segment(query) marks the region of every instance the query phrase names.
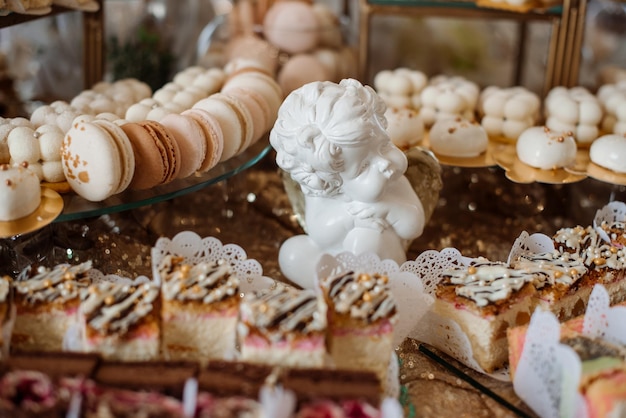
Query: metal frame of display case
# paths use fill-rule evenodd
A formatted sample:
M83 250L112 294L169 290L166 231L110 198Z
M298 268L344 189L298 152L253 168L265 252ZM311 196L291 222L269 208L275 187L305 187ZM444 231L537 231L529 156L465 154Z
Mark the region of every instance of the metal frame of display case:
M409 0L359 0L359 31L358 35L359 63L359 76L364 80L368 80L370 59L371 21L374 15L395 15L419 17L473 18L510 20L519 22L519 45L514 68L514 84L520 85L525 52L526 28L528 22L537 21L549 22L552 26L547 55L544 83L544 93L556 86L573 87L578 81L579 69L585 19L587 0L564 0L562 5L541 9L532 10L526 13L477 6L473 1Z
M43 15L32 15L13 13L0 17L0 29L39 19L48 17L67 12L73 12L82 13L83 21L83 84L85 88L89 88L103 79L105 65L104 56L104 17L103 4L104 0L96 0L100 6L96 12L82 11L54 5L51 8L51 12Z

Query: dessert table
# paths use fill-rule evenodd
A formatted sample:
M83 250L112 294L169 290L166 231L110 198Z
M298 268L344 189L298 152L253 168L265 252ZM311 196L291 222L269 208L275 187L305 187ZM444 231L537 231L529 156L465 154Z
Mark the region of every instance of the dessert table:
M95 266L105 273L132 277L140 275L150 276L150 248L160 236L171 237L182 231L191 230L202 236L213 236L225 243L233 243L242 247L249 257L260 261L266 276L283 280L277 262L280 244L287 238L302 231L286 194L275 160L275 153L271 151L256 164L233 177L182 196L129 210L90 218L55 223L38 234L16 238L14 244L23 256L46 258L46 264L63 262L69 258L76 262L92 260ZM465 169L442 166L443 185L437 206L421 237L414 241L409 250L409 258L415 259L424 250L455 247L467 256L485 256L493 260L506 260L510 247L522 231L552 233L562 226L591 223L596 210L612 199L619 199L625 188L606 184L590 179L569 185L519 184L508 181L500 168ZM434 348L408 338L397 350L399 359L403 401L406 407L406 416L426 417L535 416L514 393L512 385L472 371Z

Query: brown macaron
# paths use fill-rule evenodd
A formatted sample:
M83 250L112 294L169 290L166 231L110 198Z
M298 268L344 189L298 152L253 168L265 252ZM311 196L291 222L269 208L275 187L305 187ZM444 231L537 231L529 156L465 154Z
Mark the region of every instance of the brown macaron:
M135 123L122 124L122 128L130 140L135 156L136 170L129 187L132 190L143 190L167 183L176 178L180 169L180 150L175 140L166 128L158 122L145 120Z

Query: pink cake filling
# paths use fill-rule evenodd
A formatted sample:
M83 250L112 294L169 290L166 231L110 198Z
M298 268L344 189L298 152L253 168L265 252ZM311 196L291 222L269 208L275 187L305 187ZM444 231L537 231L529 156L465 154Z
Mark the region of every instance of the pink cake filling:
M274 348L279 349L287 348L304 351L314 351L324 347L325 345L325 341L324 336L318 335L305 338L300 338L294 341L285 340L281 340L271 344L263 337L256 335L250 335L245 338L245 340L243 344L249 347L253 347L259 349L270 349Z

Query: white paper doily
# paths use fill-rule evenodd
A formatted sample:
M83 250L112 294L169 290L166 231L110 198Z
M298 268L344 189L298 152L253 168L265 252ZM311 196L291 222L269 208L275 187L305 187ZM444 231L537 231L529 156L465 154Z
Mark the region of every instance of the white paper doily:
M525 338L524 348L517 366L514 382L515 391L541 418L583 418L587 416L584 400L578 390L582 367L581 360L574 350L560 342L560 325L553 313L536 310L532 317ZM583 320L582 335L591 338L597 338L618 344L626 344L626 326L623 321L626 316L626 305L609 307L609 296L603 285L595 285Z
M245 293L275 286L277 282L269 277L263 276L263 270L261 265L256 259L248 259L245 251L240 246L233 244L224 244L218 239L214 237L207 237L203 238L191 231L184 231L177 234L171 239L163 237L158 239L151 251L152 261L152 272L155 281L160 285L161 279L158 267L166 255L170 254L183 257L187 263L196 264L203 262L214 262L222 259L228 262L240 279L240 291Z
M555 250L553 240L548 236L540 233L536 233L529 235L527 231L523 231L518 238L514 241L507 260L507 264L509 265L523 254L533 253L537 254L551 252Z
M609 224L616 222L626 222L626 203L615 201L609 203L597 211L593 221L593 227L595 229L605 242L609 243L611 242L610 238L607 234L601 227L602 223L605 222Z

